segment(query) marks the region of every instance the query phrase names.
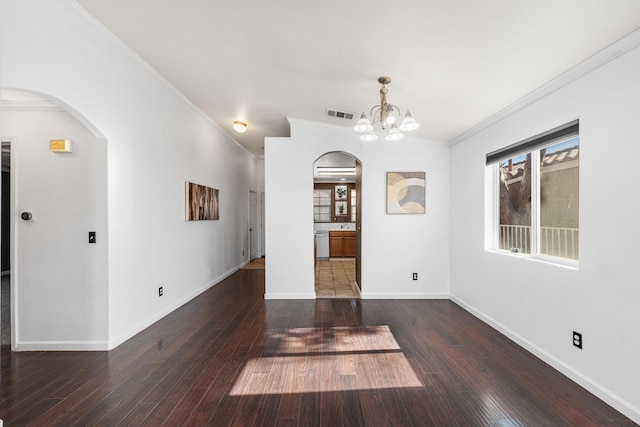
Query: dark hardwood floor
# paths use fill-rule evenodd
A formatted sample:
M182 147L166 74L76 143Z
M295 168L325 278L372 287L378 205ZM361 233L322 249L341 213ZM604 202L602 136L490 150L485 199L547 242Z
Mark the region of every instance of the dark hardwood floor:
M340 426L630 426L636 424L454 304L445 300L365 300L329 299L298 301L264 301L264 270L242 270L110 352L39 352L11 353L6 345L1 351L0 390L0 417L7 426L85 426L90 425L155 426L208 425L289 426L305 425Z

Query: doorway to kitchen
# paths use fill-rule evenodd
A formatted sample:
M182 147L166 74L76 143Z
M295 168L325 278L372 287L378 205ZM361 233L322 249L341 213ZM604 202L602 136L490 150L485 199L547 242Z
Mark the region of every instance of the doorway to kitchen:
M314 183L313 194L314 230L315 286L316 298L360 298L361 284L361 183L362 167L360 161L348 152L329 152L318 158L313 165Z

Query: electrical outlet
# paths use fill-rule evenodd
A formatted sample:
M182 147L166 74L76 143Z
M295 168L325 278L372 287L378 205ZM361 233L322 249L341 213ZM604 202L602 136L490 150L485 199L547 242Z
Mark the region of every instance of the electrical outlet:
M245 250L243 250L242 253L243 257L245 254Z
M573 340L572 338L573 344L574 346L580 349L582 349L582 334L575 331L573 331Z
M158 293L159 297L163 296L163 288L162 286L158 288Z
M417 273L413 273L413 279L414 281L418 280L418 273L416 272Z

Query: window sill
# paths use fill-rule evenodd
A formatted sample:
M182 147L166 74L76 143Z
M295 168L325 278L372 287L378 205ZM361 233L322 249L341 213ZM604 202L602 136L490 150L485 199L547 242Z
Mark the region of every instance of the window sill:
M579 270L579 260L575 260L545 255L534 255L522 253L514 253L509 251L496 249L490 249L489 252L513 258L523 259L531 261L567 268L575 271Z

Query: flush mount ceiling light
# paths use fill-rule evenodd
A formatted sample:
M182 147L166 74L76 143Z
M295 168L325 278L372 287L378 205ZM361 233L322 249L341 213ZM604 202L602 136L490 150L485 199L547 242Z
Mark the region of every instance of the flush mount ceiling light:
M354 167L331 167L317 166L317 172L318 176L355 176L356 172Z
M240 133L244 133L247 129L247 124L243 122L239 121L234 121L233 124L233 128L236 132Z
M363 112L353 129L361 134L359 138L363 141L372 141L377 139L373 125L379 123L382 130L387 133L385 139L389 141L396 141L404 138L403 132L410 131L417 129L420 126L407 110L400 126L395 125L397 121L402 115L400 108L387 102L387 94L388 90L385 85L389 84L391 81L390 77L383 76L378 78L378 82L381 84L380 93L380 104L372 107L368 116Z

